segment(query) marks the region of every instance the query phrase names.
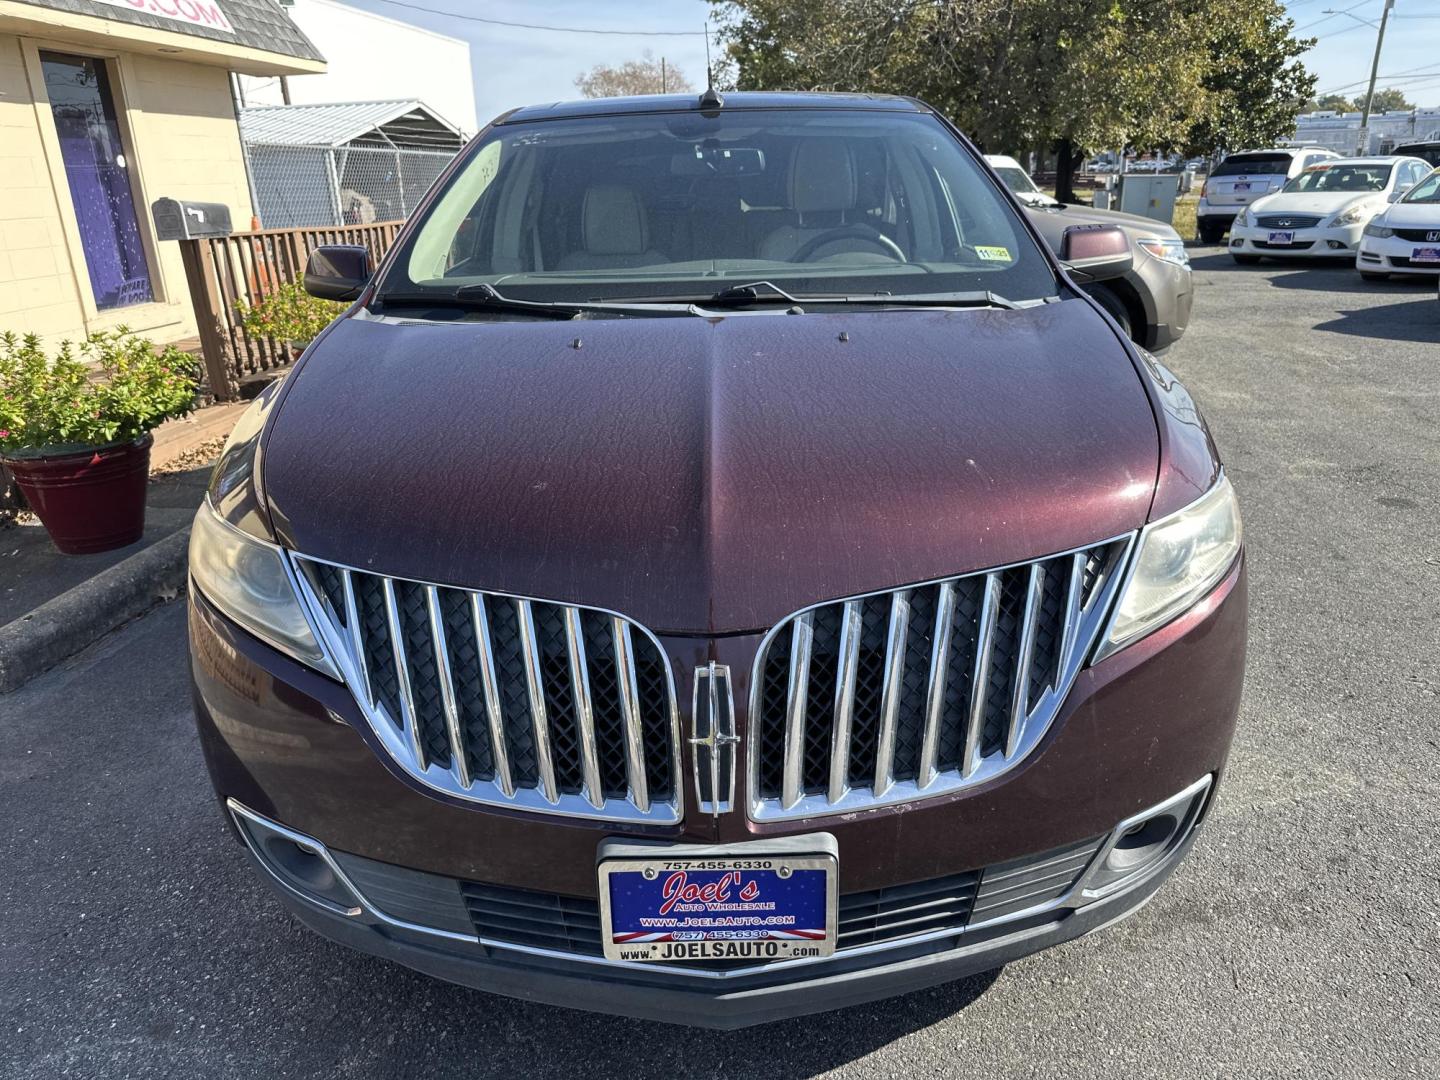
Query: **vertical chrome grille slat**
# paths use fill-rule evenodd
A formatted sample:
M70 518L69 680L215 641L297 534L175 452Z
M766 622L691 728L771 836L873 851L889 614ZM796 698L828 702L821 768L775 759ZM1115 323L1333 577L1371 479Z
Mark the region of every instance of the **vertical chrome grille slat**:
M809 687L810 658L813 641L813 616L806 612L793 621L784 741L784 759L782 773L782 804L788 808L798 802L804 791L801 784Z
M541 794L552 804L558 801L558 792L550 746L550 734L542 682L542 676L532 604L528 599L514 600L519 627L520 645L533 733Z
M611 633L615 658L617 687L625 740L627 782L632 802L641 811L648 811L650 801L644 759L643 734L632 637L629 623L618 616L611 616Z
M352 572L347 569L341 569L347 635L355 672L358 676L361 686L357 688L364 702L369 706L373 707L375 700L370 678L369 667L366 657L355 592Z
M851 748L851 730L854 708L856 679L859 656L862 622L861 604L858 600L844 603L839 634L839 656L830 760L827 791L830 802L839 802L849 790L849 764Z
M964 751L961 770L963 776L971 776L980 765L980 747L984 724L993 644L1000 597L1000 577L998 573L990 573L986 576L979 620Z
M477 648L483 698L496 783L504 796L511 797L515 793L494 664L494 657L484 597L478 593L469 593L470 615Z
M450 656L437 587L428 584L425 588L428 617L435 655L446 729L450 745L452 766L462 787L469 788L472 783L461 727Z
M590 685L580 613L576 607L568 606L564 610L566 645L579 743L583 782L583 793L592 806L599 808L604 805L605 795L600 777Z
M935 796L993 780L1033 752L1058 714L1111 611L1136 533L1082 548L935 581L842 598L802 609L772 628L757 651L751 681L749 738L750 816L757 821L794 820Z
M1042 601L1045 578L1044 564L1031 563L1025 596L1025 605L1021 628L1009 711L1004 753L1007 759L1013 757L1019 747L1020 739L1029 710L1029 689L1039 608Z
M917 776L918 786L923 790L935 781L940 728L943 721L944 702L946 693L956 596L955 581L946 581L941 584L938 590L926 700L924 733Z
M886 794L895 781L893 763L906 651L910 608L911 590L899 590L892 593L882 691L880 729L877 744L875 769L872 789L877 797Z
M1078 635L1083 587L1084 571L1088 556L1088 552L1078 552L1071 556L1070 574L1068 584L1060 652L1060 665L1063 670L1075 650Z
M403 639L404 635L399 613L394 581L389 578L383 578L383 594L396 677L400 693L401 724L411 743L411 750L422 772L429 766L420 734L409 673L408 659Z

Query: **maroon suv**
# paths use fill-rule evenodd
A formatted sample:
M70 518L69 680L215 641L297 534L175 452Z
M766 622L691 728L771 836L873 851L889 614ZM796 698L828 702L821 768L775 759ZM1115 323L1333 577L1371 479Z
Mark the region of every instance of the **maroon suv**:
M1077 284L1128 270L1124 235L1103 226L1071 230L1057 262L970 144L932 109L903 98L708 93L518 109L486 128L444 174L378 270L362 248L320 248L305 277L312 293L354 302L246 415L223 455L191 536L190 638L199 734L215 786L238 836L296 916L328 937L454 981L533 1000L694 1024L733 1027L865 1001L985 970L1105 925L1141 906L1189 849L1225 765L1241 689L1246 623L1245 574L1237 505L1197 406L1166 368L1130 343Z

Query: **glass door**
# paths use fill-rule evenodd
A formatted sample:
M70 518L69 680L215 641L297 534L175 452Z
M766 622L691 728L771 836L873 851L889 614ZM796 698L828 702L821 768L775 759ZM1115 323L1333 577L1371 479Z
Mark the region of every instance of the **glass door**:
M41 63L96 307L105 310L153 301L150 273L143 247L111 87L103 60L41 51Z

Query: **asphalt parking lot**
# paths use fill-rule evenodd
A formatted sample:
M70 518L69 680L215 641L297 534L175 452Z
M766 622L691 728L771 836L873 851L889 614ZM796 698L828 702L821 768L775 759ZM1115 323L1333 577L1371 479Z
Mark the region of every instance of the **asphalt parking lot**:
M226 835L200 760L189 710L182 604L168 604L0 703L0 1078L145 1077L757 1076L1404 1077L1433 1075L1440 1048L1440 404L1440 310L1434 283L1363 284L1351 268L1235 267L1220 248L1196 248L1197 314L1187 337L1166 357L1203 405L1242 501L1251 561L1251 654L1239 733L1220 801L1193 855L1152 903L1125 924L979 978L862 1008L733 1033L700 1032L536 1007L450 986L321 941L289 920Z

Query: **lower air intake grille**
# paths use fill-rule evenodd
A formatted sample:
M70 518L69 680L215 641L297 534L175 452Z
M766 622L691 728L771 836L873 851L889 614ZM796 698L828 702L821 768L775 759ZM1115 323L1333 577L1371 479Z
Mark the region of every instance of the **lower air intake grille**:
M681 817L678 753L678 718L673 679L659 642L638 624L606 611L391 578L296 556L301 591L331 655L388 753L410 774L447 793L476 802L620 821L676 822Z
M796 613L769 633L757 659L753 681L750 734L750 812L757 819L809 817L926 797L991 779L1025 757L1043 736L1104 622L1130 542L1125 538L1045 559L978 574L821 605Z

